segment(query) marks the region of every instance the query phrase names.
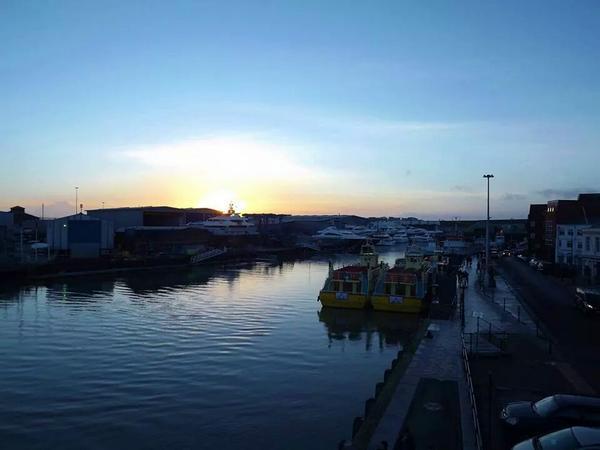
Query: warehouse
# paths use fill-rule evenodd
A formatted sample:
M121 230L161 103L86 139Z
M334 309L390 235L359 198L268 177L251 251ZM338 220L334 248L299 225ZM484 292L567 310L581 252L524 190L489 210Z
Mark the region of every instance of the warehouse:
M77 214L49 221L47 227L47 241L51 253L55 255L68 256L72 258L94 258L110 253L114 246L114 230L112 222L100 219L83 214Z

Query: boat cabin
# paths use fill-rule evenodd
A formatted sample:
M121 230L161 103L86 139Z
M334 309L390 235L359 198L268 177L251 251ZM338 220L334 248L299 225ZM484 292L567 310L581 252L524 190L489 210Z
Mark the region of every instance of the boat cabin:
M357 293L363 293L363 285L366 281L366 276L369 268L362 266L348 266L333 271L331 279L331 290L336 292Z

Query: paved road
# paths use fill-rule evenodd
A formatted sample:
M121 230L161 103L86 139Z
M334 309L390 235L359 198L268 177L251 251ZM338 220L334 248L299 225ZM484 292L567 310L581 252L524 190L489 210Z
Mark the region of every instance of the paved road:
M535 315L544 325L558 347L558 354L575 369L578 374L600 395L600 317L589 317L573 307L574 287L566 286L553 277L541 273L515 258L506 258L501 261L500 266L502 273L509 283L528 305Z

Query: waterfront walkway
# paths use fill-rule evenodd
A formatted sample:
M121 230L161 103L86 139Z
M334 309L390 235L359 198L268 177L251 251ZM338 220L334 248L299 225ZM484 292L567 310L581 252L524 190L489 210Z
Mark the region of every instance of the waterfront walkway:
M477 333L477 323L479 322L479 331L485 332L487 326L491 323L494 330L509 333L529 334L536 331L536 326L534 321L520 303L512 290L501 276L496 276L496 285L494 289L478 287L478 275L476 270L477 258L473 258L473 265L465 270L469 273L469 285L465 290L465 333Z
M393 448L400 435L409 427L417 449L461 448L465 450L476 449L475 430L465 371L463 363L460 314L456 313L450 320L432 320L429 327L432 337L423 339L397 387L391 400L370 441L369 450L381 449L382 442L388 442L388 448ZM520 303L510 288L501 277L497 277L497 285L495 289L482 290L477 284L476 259L470 268L465 268L469 273L469 284L465 289L465 333L486 332L490 323L494 332L517 334L532 334L536 332L535 323ZM422 393L424 384L431 385L432 381L439 381L446 391L453 390L448 382L454 382L457 388L459 408L439 408L440 416L446 415L457 421L456 415L459 409L460 425L460 434L457 429L449 435L420 426L419 419L431 421L433 416L418 414L433 403L426 393ZM449 439L444 447L439 446L440 439ZM485 348L483 340L480 347Z
M376 450L384 440L392 449L405 425L410 412L420 408L431 408L431 404L437 405L437 402L429 402L426 395L415 395L420 384L434 380L456 382L460 411L460 432L454 430L455 436L448 436L452 439L456 437L464 450L476 449L473 422L462 358L462 351L460 321L455 317L450 320L432 320L429 329L433 337L423 339L409 365L372 437L369 449ZM436 446L440 436L434 430L422 428L417 424L411 423L411 432L415 441L416 449L441 448ZM445 410L442 402L439 414L454 415L459 408ZM417 402L422 399L424 404L415 403L413 399Z

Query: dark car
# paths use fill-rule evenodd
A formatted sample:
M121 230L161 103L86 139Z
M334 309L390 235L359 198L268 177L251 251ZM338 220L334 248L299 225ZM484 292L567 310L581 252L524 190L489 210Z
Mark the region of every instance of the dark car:
M514 446L511 450L593 450L600 450L600 428L594 428L575 426L577 427L568 428L553 432L552 433L526 440Z
M574 302L576 307L586 313L590 314L595 313L600 313L600 289L584 288L577 288L575 297Z
M600 426L600 398L574 395L554 395L542 399L536 402L516 402L507 404L500 413L500 419L511 434L518 436L533 435L575 425Z

